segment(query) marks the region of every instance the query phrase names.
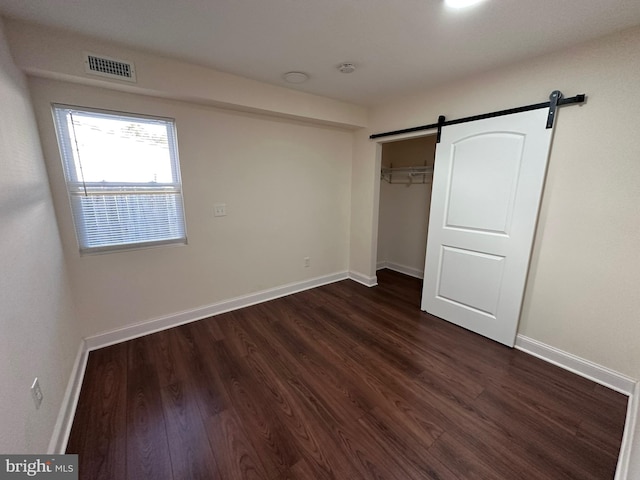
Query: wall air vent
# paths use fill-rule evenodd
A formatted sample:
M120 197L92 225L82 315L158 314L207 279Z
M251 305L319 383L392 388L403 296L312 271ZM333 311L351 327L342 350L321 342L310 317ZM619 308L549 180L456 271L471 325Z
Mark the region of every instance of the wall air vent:
M104 56L96 55L89 53L85 53L84 63L85 65L85 71L89 74L102 76L104 77L132 82L136 82L135 68L133 63Z

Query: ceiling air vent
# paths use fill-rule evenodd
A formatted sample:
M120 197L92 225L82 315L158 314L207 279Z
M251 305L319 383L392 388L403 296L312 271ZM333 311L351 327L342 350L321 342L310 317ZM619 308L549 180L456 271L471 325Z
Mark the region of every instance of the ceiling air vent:
M107 57L86 53L85 56L85 71L90 74L97 75L114 79L123 80L131 82L136 82L135 68L133 63Z

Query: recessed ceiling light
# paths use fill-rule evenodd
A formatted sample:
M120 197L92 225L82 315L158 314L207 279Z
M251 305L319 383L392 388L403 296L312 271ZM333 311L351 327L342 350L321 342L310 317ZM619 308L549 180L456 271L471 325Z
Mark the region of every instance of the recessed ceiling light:
M476 4L484 0L445 0L445 5L451 8L459 9L469 7Z
M354 64L350 63L345 63L341 64L337 67L340 72L343 73L348 74L354 72L356 68Z
M293 72L288 72L283 75L284 80L290 83L298 84L303 83L309 79L309 77L306 73L302 72L292 71Z

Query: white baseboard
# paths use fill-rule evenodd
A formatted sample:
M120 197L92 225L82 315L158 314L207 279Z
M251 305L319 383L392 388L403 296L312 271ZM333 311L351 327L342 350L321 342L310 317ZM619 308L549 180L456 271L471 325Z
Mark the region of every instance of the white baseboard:
M376 265L376 270L380 270L386 268L387 268L387 262L385 261L378 261Z
M424 277L424 271L422 270L388 261L383 263L385 268L416 278L423 279Z
M373 287L377 285L377 276L370 277L355 271L351 271L347 274L349 278L368 287Z
M634 390L628 402L626 419L620 451L614 480L634 480L629 475L629 471L631 459L640 459L640 426L638 418L640 414L640 382L636 382ZM640 471L640 465L635 465L633 468ZM639 464L640 460L634 460Z
M114 330L101 333L84 339L89 351L101 348L195 321L253 305L346 279L351 277L351 273L342 272L284 285L194 309L176 313L158 318L141 322Z
M602 385L629 396L632 394L637 382L633 379L624 375L569 353L522 335L517 335L515 348L535 356Z
M64 454L66 449L73 422L88 358L88 352L84 340L81 341L63 399L62 403L49 445L48 452L52 454Z

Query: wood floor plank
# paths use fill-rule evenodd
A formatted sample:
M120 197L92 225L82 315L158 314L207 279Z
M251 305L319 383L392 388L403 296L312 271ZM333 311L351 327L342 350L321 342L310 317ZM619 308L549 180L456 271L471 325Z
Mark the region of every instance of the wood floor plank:
M91 353L89 357L88 375L83 386L89 393L83 398L85 404L80 408L85 409L84 424L74 428L76 434L84 438L83 442L72 440L71 444L75 451L67 449L67 453L79 453L79 477L83 479L98 480L107 480L126 477L126 397L127 367L127 344L118 344ZM83 452L91 452L84 456Z
M312 394L299 373L292 371L284 361L269 348L265 348L254 352L247 358L249 368L255 372L255 376L264 386L266 391L270 393L277 407L274 413L288 428L293 435L301 452L307 460L308 466L314 473L316 479L359 478L353 465L341 449L336 448L337 444L330 431L324 423L318 423L311 410L305 407L305 399ZM296 471L296 467L291 470Z
M188 376L187 372L181 369L186 363L179 356L179 352L176 348L175 334L174 329L171 329L155 333L152 337L153 341L153 362L156 367L159 383L162 388L175 384L188 381Z
M552 368L545 362L536 358L518 356L513 359L510 370L510 376L504 377L502 382L498 382L504 388L513 383L511 376L515 375L518 379L518 391L513 393L520 395L522 399L537 398L538 405L530 405L539 412L553 410L552 418L562 427L575 433L585 417L596 421L603 426L608 425L616 429L625 415L612 416L595 398L596 395L593 382L573 374L558 367ZM575 402L576 395L580 396L583 401Z
M392 271L378 271L378 287L371 288L346 280L188 324L90 353L67 452L80 454L81 478L94 479L308 479L320 480L419 479L466 480L556 479L603 480L613 478L626 414L627 397L523 353L484 338L420 311L421 281Z
M302 458L297 464L273 480L316 480L324 478L323 473L319 473L309 462ZM341 475L329 478L335 479L356 480L362 480L362 476L355 475Z
M564 471L567 478L585 479L614 477L616 459L601 450L594 456L596 449L589 445L584 443L580 438L561 428L554 428L556 424L543 419L533 411L522 405L519 401L503 390L488 388L476 404L477 409L484 413L497 422L512 435L514 440L520 445L526 445L531 454L537 457L545 459L545 464L551 466L558 472Z
M436 392L432 392L422 389L422 395L426 397L427 401L440 411L447 410L450 422L444 424L447 437L441 436L437 438L430 450L438 449L440 441L453 442L465 448L459 447L461 457L480 458L486 463L485 467L491 469L494 473L504 478L519 478L526 472L525 478L558 478L558 469L553 465L541 458L537 451L531 448L531 444L526 437L517 438L509 427L504 425L477 407L477 403L485 393L471 403L464 403L454 402ZM559 478L573 478L561 476Z
M200 333L206 337L210 337L215 341L224 340L224 334L220 328L219 324L221 319L224 318L224 314L218 316L206 318L198 322L198 324L200 327Z
M248 335L246 331L242 329L240 323L242 318L250 317L257 323L262 323L263 319L259 317L255 307L249 307L243 311L241 315L235 312L229 312L218 324L219 329L223 332L224 338L224 345L238 358L244 357L252 351L256 349L254 342Z
M461 480L466 479L499 480L503 480L507 478L496 471L495 465L490 465L485 457L474 453L465 442L461 442L447 433L443 434L429 451L431 455L453 472L454 475ZM523 475L511 478L528 478Z
M103 352L104 348L89 354L79 397L66 449L66 453L70 453L75 454L81 452L88 451L85 445L87 438L91 432L89 426L92 424L91 419L91 411L92 403L91 398L94 394L94 391L97 387L94 382L99 377L102 366Z
M341 418L348 419L358 418L368 412L373 406L367 399L367 395L361 391L358 385L353 383L349 377L348 372L343 371L340 367L329 362L309 344L304 341L301 337L292 335L288 326L273 324L272 329L273 335L270 337L281 351L289 353L291 359L296 358L301 371L300 373L315 390L323 392L325 398L329 401L335 414Z
M297 445L292 436L280 422L276 421L272 414L273 407L267 396L262 394L256 382L240 358L234 357L223 341L218 343L213 351L215 355L215 363L225 381L227 392L234 409L243 421L245 430L254 448L261 458L269 476L277 476L298 462L300 458Z
M292 389L307 411L316 416L318 425L316 431L326 428L332 439L332 443L347 452L353 460L352 465L363 478L384 478L393 479L416 478L413 472L409 473L398 464L394 458L389 457L388 452L375 441L356 421L357 417L349 418L349 414L345 414L343 409L346 404L336 400L331 394L322 396L318 391L319 384L303 374L297 373L297 378L289 378ZM286 351L287 345L278 341L277 334L267 337L267 343L273 348L272 352L281 351L279 357L283 363L291 362L291 351L283 357L282 352Z
M619 452L622 439L622 432L619 428L613 432L609 427L604 427L596 422L589 420L585 420L580 426L576 435L581 441L589 444L595 449L605 452L610 456L612 463L616 461Z
M230 405L229 399L226 390L215 365L211 360L211 351L216 345L216 336L210 333L209 329L204 328L200 325L188 324L175 329L177 344L178 349L185 358L188 369L188 380L192 384L200 410L204 416L214 416L226 410Z
M149 349L149 337L144 337L127 342L128 352L127 391L127 453L126 457L127 469L127 480L171 480L173 476L159 383L156 370Z
M173 479L211 479L220 478L216 463L204 426L205 419L201 412L200 406L204 392L209 391L210 385L203 384L194 367L189 343L181 340L181 326L157 333L147 338L150 355L157 372L164 415L173 475Z
M391 422L389 418L375 411L360 418L359 422L369 434L382 446L384 450L394 458L402 459L402 467L407 473L407 477L419 479L448 480L460 480L453 472L431 454L426 446L405 431L395 428L395 424Z
M323 345L326 353L332 361L341 365L351 373L352 378L360 378L361 388L366 389L370 398L375 402L375 409L383 411L408 429L416 431L422 442L428 445L444 431L436 423L438 414L432 411L429 415L429 406L422 403L412 390L405 389L395 381L397 377L394 371L389 371L380 364L376 365L372 357L365 354L355 345L344 344L341 351L334 350L334 346L341 345L341 337L336 335L319 322L308 327L312 338L318 343Z
M222 479L253 480L267 480L269 477L260 459L247 438L235 413L231 408L213 417L207 418L206 429L217 463L218 468Z
M188 389L181 383L174 383L166 387L161 388L161 397L165 412L167 436L168 436L173 478L177 480L204 480L221 479L203 422L197 403L192 397Z

